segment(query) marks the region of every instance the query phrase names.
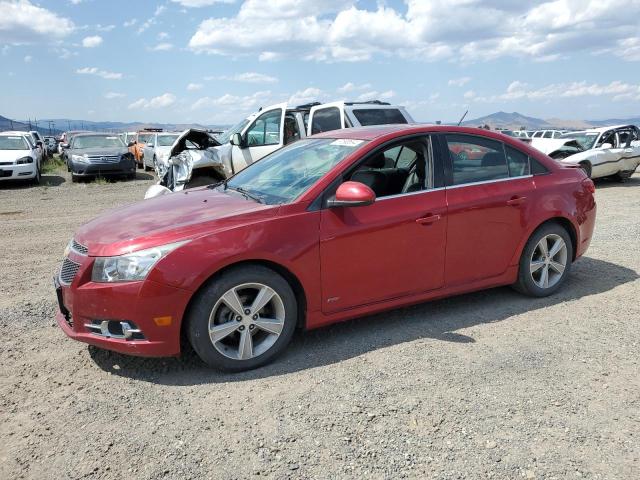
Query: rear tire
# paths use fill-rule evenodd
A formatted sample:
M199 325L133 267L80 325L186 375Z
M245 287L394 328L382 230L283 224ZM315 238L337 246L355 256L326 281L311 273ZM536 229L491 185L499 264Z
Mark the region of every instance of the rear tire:
M537 229L531 236L524 247L519 264L518 281L512 286L519 292L529 296L538 297L545 297L553 294L560 288L570 273L573 257L573 246L570 236L564 227L556 223L548 223Z
M617 181L623 183L627 181L634 173L634 171L621 171L612 176Z
M197 294L186 318L186 332L191 345L199 357L209 366L224 371L243 371L259 367L269 362L282 353L292 338L297 322L297 301L293 291L287 281L274 271L259 265L251 265L230 270L206 284ZM260 298L268 300L263 305Z
M72 183L79 183L80 179L76 174L75 176L72 172L71 179Z
M588 162L584 161L586 162L581 162L579 165L583 170L589 179L590 177L591 179L592 171L592 165Z

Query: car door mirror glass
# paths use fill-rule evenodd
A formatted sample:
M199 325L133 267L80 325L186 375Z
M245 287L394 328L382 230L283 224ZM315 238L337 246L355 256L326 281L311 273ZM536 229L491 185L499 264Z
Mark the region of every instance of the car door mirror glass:
M375 202L376 196L373 190L363 183L351 181L348 181L341 184L337 190L335 196L327 200L327 205L329 208L344 207L352 207L369 205Z
M244 147L242 139L242 135L240 133L236 133L234 134L233 134L230 140L231 144L240 147L238 148L242 148Z

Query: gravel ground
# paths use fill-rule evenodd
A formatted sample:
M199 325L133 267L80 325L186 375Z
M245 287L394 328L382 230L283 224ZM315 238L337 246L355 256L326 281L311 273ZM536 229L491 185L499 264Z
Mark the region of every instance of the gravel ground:
M190 352L180 359L139 359L101 351L67 339L54 323L55 299L51 279L74 228L102 211L141 199L152 177L139 171L137 181L73 185L66 173L43 177L46 187L0 186L0 215L4 253L1 258L0 334L4 340L0 353L0 478L270 478L468 478L623 479L640 478L640 280L640 174L625 184L599 182L597 193L599 212L595 237L587 256L577 262L566 287L549 299L527 299L505 287L399 310L297 335L286 354L271 365L251 372L227 376L207 370Z

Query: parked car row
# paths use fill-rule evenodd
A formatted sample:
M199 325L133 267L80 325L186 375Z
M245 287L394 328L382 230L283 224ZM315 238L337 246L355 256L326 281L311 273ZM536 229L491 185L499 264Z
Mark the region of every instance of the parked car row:
M0 180L24 180L32 182L36 184L40 182L42 163L45 157L44 151L45 151L44 145L35 132L15 131L6 131L0 133Z

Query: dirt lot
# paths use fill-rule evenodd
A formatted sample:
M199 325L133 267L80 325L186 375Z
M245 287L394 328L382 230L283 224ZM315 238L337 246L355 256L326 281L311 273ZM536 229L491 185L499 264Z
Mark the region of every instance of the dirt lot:
M604 181L598 184L599 219L591 250L575 266L566 288L552 298L532 300L503 287L366 318L297 336L286 354L272 365L246 374L224 375L207 370L191 353L180 359L136 359L100 351L67 339L54 323L55 302L51 279L65 246L77 226L102 211L141 199L152 178L140 172L136 181L107 184L72 184L66 174L44 176L47 187L0 186L0 220L2 228L0 319L0 478L276 478L552 478L628 479L640 476L640 174L624 185Z

